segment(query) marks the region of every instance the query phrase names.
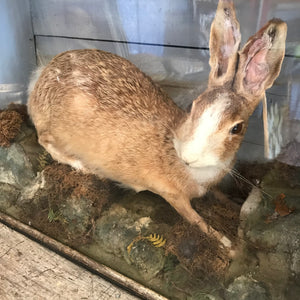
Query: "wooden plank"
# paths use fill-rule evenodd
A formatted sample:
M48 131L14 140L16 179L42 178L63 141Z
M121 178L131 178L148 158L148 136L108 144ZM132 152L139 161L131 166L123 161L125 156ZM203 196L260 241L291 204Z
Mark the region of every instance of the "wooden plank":
M100 277L82 268L15 231L0 223L0 298L4 300L17 299L108 299L117 299L128 300L139 299Z
M1 108L13 101L25 101L26 98L27 86L30 73L35 65L35 58L34 43L30 12L29 0L20 1L12 0L4 0L0 2L0 26L1 30L0 39L0 104Z

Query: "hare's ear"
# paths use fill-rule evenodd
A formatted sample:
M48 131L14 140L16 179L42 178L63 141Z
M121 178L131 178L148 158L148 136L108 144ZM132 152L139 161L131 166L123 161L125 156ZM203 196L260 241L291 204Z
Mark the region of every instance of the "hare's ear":
M209 86L220 86L227 82L231 82L233 80L236 70L237 54L241 38L238 20L237 22L233 1L229 0L220 0L219 2L214 20L211 26L209 49L210 47L210 59L209 63L211 67L209 78Z
M249 40L240 52L239 64L234 85L236 91L247 96L254 96L257 103L263 95L266 89L272 86L280 71L285 52L285 43L287 31L287 24L278 19L274 19L269 22L253 36L249 38Z

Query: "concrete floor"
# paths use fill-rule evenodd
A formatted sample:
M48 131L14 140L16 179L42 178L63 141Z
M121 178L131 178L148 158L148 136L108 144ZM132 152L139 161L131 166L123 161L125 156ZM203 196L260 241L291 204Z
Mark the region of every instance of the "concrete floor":
M109 282L98 276L93 274L64 258L17 232L0 223L0 300L23 299L28 299L32 300L39 299L97 299L111 300L115 299L126 300L132 300L139 299Z

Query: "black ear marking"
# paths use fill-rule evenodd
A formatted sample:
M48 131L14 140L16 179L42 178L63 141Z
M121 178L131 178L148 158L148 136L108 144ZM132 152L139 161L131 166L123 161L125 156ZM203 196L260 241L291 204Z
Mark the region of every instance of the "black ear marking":
M267 34L268 34L271 39L271 41L272 43L276 35L276 27L271 27L268 32Z
M230 9L228 8L224 8L224 12L227 17L230 17Z

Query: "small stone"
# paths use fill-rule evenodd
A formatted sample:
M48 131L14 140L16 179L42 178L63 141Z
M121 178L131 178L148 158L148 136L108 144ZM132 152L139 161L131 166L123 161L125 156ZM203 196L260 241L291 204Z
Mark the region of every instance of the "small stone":
M254 187L244 203L243 204L241 208L240 215L240 219L241 223L244 223L250 215L254 213L258 210L260 203L262 199L261 194L261 192L259 188Z

